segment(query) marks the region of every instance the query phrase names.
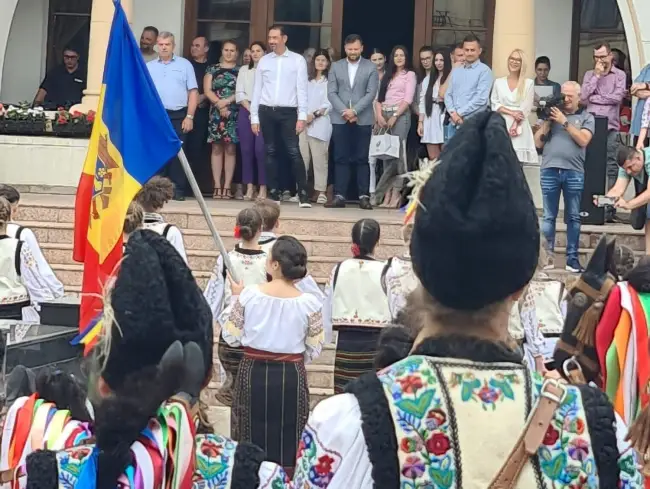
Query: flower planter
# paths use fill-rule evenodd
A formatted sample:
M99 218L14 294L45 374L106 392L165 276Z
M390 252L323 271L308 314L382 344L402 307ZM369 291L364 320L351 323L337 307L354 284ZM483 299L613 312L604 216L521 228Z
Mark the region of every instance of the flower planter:
M46 132L46 126L45 121L39 120L22 120L0 119L0 134L23 135L29 136L30 135L44 135Z
M89 138L92 130L92 125L85 124L81 123L77 124L71 123L67 123L69 124L54 125L53 128L54 135L58 137L73 138Z

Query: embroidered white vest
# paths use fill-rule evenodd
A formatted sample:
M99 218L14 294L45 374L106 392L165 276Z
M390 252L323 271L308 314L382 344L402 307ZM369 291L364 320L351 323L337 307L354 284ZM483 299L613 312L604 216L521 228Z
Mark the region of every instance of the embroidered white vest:
M360 259L348 259L337 265L339 271L335 271L332 295L332 326L382 327L391 322L391 316L386 295L383 290L381 282L382 273L385 265L383 261Z
M18 246L20 241L14 238L5 237L0 240L0 305L13 304L24 302L29 300L29 296L27 291L20 278L18 266L19 267L20 260Z
M560 281L546 280L532 280L529 286L530 298L532 298L533 304L527 304L526 307L534 307L539 327L543 335L559 336L562 331L564 323L564 319L561 307L561 303L564 297L565 291L564 285ZM524 339L524 330L521 323L520 310L521 305L517 302L515 302L510 313L508 328L510 334L515 340L520 341Z
M414 272L411 260L398 257L393 257L390 262L390 266L384 275L384 282L391 314L394 319L405 306L408 295L416 289L419 284L419 281Z
M485 489L497 473L521 435L531 410L537 401L543 382L543 378L518 364L502 363L481 363L455 359L437 358L414 355L387 368L379 374L394 423L396 434L402 487L436 487L474 489ZM542 445L537 452L539 465L527 461L514 488L518 489L567 488L568 482L589 481L588 487L598 487L596 464L581 395L577 387L567 386L567 393L548 429Z

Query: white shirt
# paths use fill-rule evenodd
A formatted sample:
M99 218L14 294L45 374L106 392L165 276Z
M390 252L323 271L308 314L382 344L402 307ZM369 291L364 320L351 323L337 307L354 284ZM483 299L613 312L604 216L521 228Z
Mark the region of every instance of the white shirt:
M284 54L269 53L259 61L254 82L253 95L251 106L251 124L259 124L259 109L260 105L272 107L296 107L298 111L298 120L306 121L307 115L307 89L308 81L306 60L302 56L285 48Z
M349 77L350 87L353 87L360 62L360 61L353 63L348 60L347 59L348 69L348 73Z
M322 141L329 142L332 134L332 127L329 116L329 112L332 107L328 97L328 80L325 76L318 80L310 80L308 86L308 113L313 114L316 110L326 111L319 117L314 119L311 124L307 126L307 135Z
M256 68L250 69L247 64L239 69L236 85L236 102L240 103L247 100L250 104L251 99L252 101Z

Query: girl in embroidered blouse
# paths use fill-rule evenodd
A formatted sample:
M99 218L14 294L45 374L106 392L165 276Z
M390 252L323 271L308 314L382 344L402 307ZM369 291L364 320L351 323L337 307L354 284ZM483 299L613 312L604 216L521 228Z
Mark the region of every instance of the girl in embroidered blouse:
M154 176L143 186L134 199L142 206L144 213L144 220L143 227L156 232L166 238L174 247L187 263L187 255L184 245L182 233L177 226L167 223L160 213L165 205L171 200L174 194L174 185L171 180L165 177L158 176Z
M383 199L382 207L398 208L401 203L401 192L403 185L403 177L399 177L406 172L406 163L405 159L406 151L405 144L411 125L411 118L410 107L414 98L417 82L416 74L412 69L408 50L403 46L396 46L389 57L386 75L382 78L375 107L378 126L393 135L399 136L400 142L400 157L384 160L384 170L376 189L376 200Z
M7 199L0 197L0 319L10 319L25 320L31 322L39 322L38 310L38 304L44 302L51 301L58 297L57 291L52 289L51 285L44 277L28 243L8 236L7 229L12 216L11 205Z
M270 459L292 472L299 440L298 435L305 425L309 411L309 395L305 365L320 355L324 340L320 300L311 294L303 293L295 287L295 281L302 279L307 273L307 253L301 242L291 236L281 236L275 241L267 261L266 270L271 280L264 284L244 287L244 283L235 283L231 280L233 309L223 331L223 338L232 346L244 346L244 357L240 364L236 380L231 424L233 437L238 440L251 442L263 449Z
M259 243L263 227L263 220L261 215L254 207L240 211L236 219L236 225L234 231L235 238L240 240L233 250L228 253L230 262L238 278L245 286L265 283L267 281L266 266L267 254ZM219 256L204 293L213 315L216 330L222 331L231 313L231 298L233 294L230 283L227 279L227 272L223 257ZM232 387L243 352L241 348L231 346L225 340L221 333L218 340L218 355L221 365L222 385L216 396L224 404L228 406L232 403Z

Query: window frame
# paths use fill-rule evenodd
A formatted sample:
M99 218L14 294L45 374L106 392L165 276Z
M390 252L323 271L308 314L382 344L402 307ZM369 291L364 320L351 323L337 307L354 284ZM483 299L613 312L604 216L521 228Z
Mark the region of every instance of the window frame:
M56 50L53 37L56 20L57 17L87 18L90 30L90 25L92 6L92 0L87 0L88 6L88 13L78 12L60 12L55 9L56 0L49 0L48 4L47 25L47 41L45 55L45 64L47 72L59 65L62 61ZM87 56L87 52L85 58L80 54L80 62L87 65L88 61ZM63 45L62 49L66 48Z
M436 10L436 0L427 0L427 8L425 13L424 13L428 28L427 38L428 42L427 44L434 45L434 38L436 33L440 31L447 31L456 32L461 31L485 33L485 41L483 47L483 58L487 65L491 66L492 62L495 14L496 4L496 0L483 0L484 5L485 27L464 28L444 27L438 27L434 25L433 20L434 14ZM417 21L417 5L416 7L416 23Z
M629 59L629 42L623 25L620 29L597 29L581 30L581 23L582 0L573 0L572 25L571 41L570 60L570 69L569 73L572 80L582 83L578 78L580 46L580 34L623 35L628 46L628 61ZM621 14L619 7L619 16Z

